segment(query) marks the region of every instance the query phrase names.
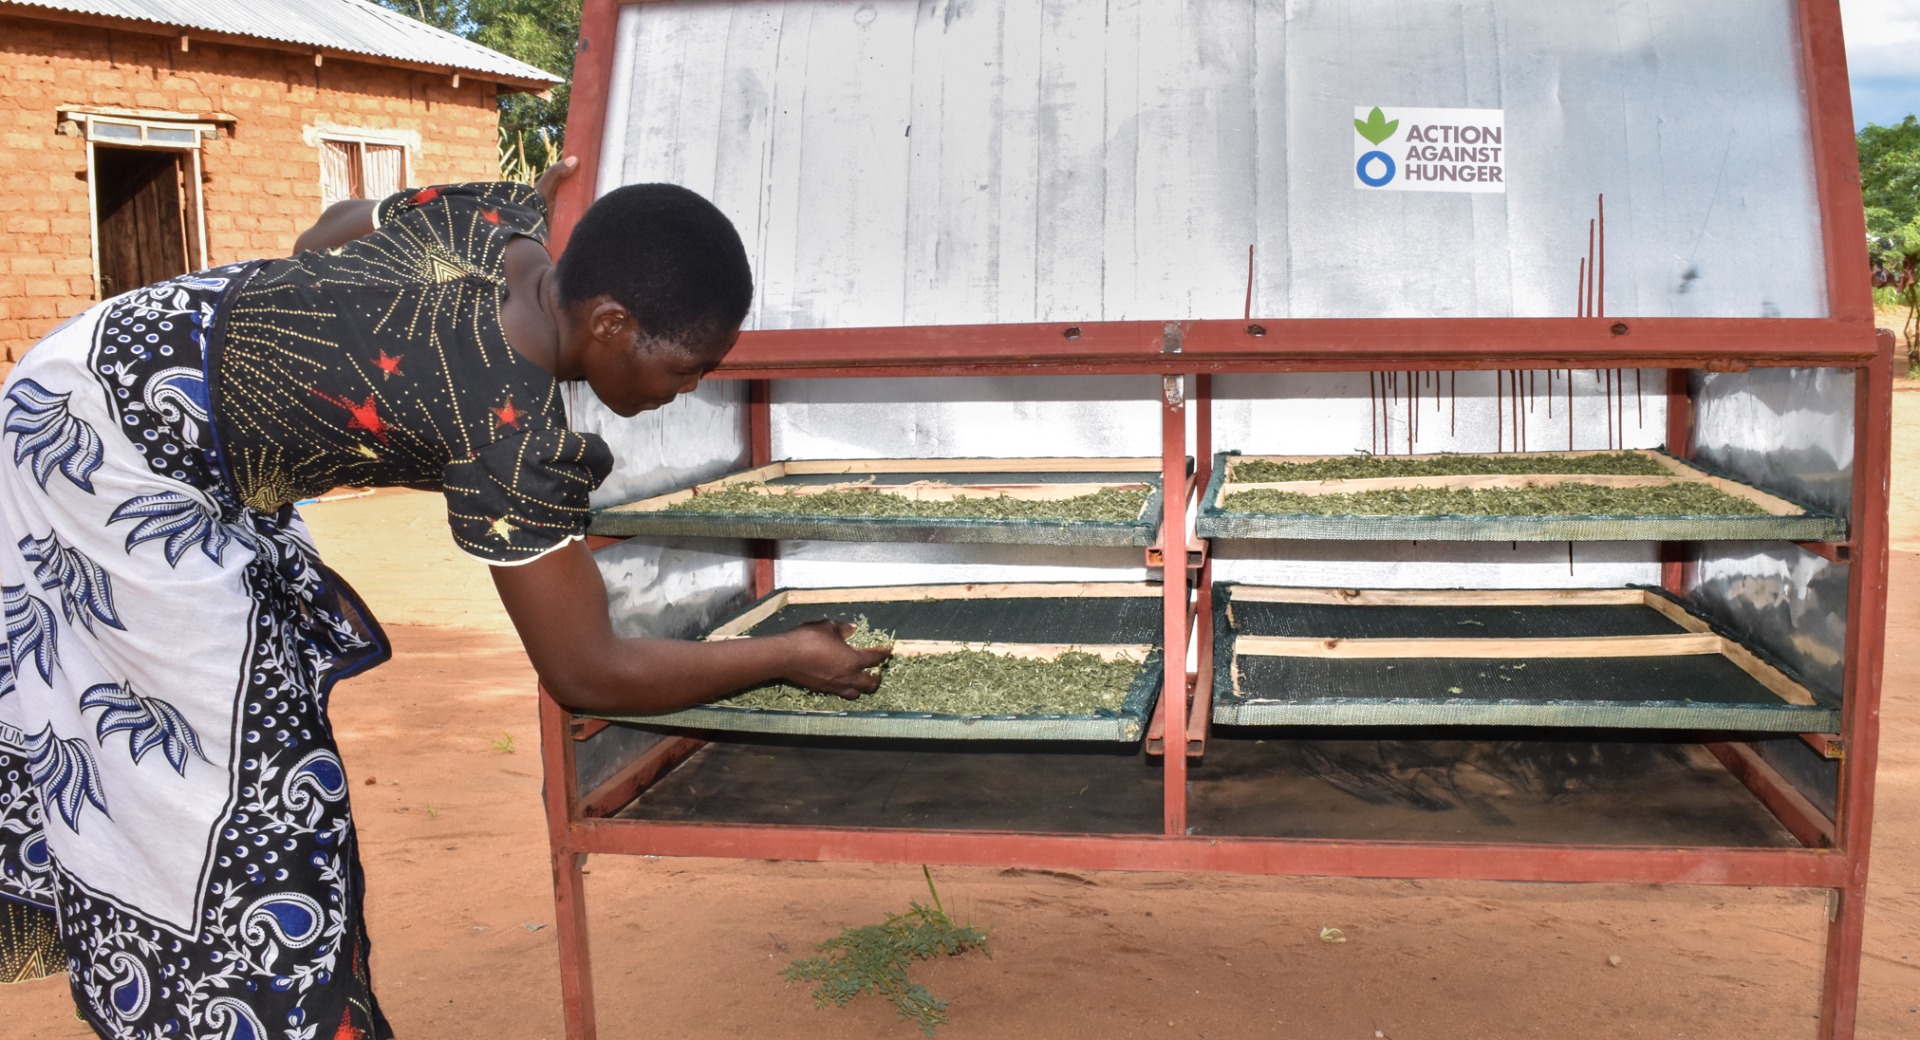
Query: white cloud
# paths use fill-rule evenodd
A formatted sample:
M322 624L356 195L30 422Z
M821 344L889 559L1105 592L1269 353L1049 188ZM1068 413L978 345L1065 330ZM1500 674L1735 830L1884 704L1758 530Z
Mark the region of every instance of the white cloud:
M1920 0L1841 0L1842 17L1847 44L1849 71L1856 78L1896 78L1920 81Z
M1840 0L1847 50L1856 126L1871 122L1890 124L1910 113L1920 113L1920 0Z

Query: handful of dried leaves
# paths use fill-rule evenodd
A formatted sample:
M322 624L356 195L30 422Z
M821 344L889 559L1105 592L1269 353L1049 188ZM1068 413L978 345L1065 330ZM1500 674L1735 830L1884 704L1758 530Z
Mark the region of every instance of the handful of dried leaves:
M1671 472L1656 459L1641 453L1626 451L1577 455L1442 454L1421 456L1347 456L1304 462L1287 462L1262 459L1232 460L1229 465L1229 479L1236 483L1255 483L1400 477L1474 475L1585 474L1661 476Z
M1051 659L1012 658L981 649L891 657L881 667L882 681L877 691L852 702L781 682L760 686L714 703L721 706L807 712L872 711L951 715L1110 715L1119 713L1141 665L1129 660L1108 661L1091 653L1068 650ZM860 647L883 646L893 642L893 634L872 629L863 616L847 642Z
M740 482L702 493L668 507L666 511L679 512L804 516L924 518L929 519L995 519L1069 522L1132 522L1139 519L1150 493L1144 489L1108 488L1071 498L1048 500L1025 499L1006 494L959 496L942 500L916 499L881 486L840 489L808 493L759 482Z

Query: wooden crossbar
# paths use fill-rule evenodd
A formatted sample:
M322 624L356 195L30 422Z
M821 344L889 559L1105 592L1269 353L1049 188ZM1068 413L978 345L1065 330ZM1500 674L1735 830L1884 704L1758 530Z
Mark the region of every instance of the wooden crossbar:
M1473 589L1367 589L1236 585L1231 587L1230 596L1233 601L1364 606L1543 606L1566 605L1641 605L1653 598L1645 590L1629 588L1485 590Z
M1058 501L1094 494L1105 489L1148 491L1153 486L1142 482L1021 484L957 484L922 482L899 485L878 485L862 482L838 482L830 484L810 485L759 485L752 488L751 493L771 497L787 496L804 497L834 492L855 491L889 495L913 501L948 501L961 499L1005 497L1033 501Z
M1040 598L1161 597L1161 586L1142 583L1116 582L1084 582L1080 583L990 583L947 585L919 585L858 588L813 588L787 590L788 602L796 604L816 604L910 600Z
M953 641L918 640L898 640L893 645L895 656L923 656L970 651L979 651L1007 658L1033 660L1051 660L1069 652L1088 654L1109 662L1122 661L1138 664L1144 662L1154 648L1144 645L1092 644L973 643Z
M962 478L969 473L1149 473L1160 469L1159 458L1113 457L1105 458L1018 458L786 460L735 473L689 488L607 508L607 512L656 512L671 508L700 495L743 483L765 483L787 476L833 474L870 476L891 472L940 473ZM950 484L919 483L887 486L885 492L927 501L1005 493L1011 497L1052 500L1090 494L1109 487L1145 490L1153 485L1141 481L1121 482L1036 483L977 485L962 482ZM765 492L772 494L816 494L828 491L876 487L869 481L846 481L827 485L795 485Z
M1378 658L1458 658L1487 659L1594 658L1676 656L1722 653L1724 641L1718 635L1690 633L1662 635L1498 639L1480 638L1315 638L1238 635L1235 641L1235 652L1243 656L1302 657L1349 659Z
M707 639L722 639L744 634L788 605L829 605L859 602L936 601L964 599L1161 597L1163 593L1159 586L1142 583L1016 583L792 589L780 590L710 633Z

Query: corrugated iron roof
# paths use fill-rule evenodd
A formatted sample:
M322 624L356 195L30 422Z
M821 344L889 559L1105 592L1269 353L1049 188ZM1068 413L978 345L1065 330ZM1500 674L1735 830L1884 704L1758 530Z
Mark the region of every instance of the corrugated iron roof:
M525 86L557 85L561 79L541 69L364 0L18 0L0 7L40 8L263 39L328 51L447 68Z

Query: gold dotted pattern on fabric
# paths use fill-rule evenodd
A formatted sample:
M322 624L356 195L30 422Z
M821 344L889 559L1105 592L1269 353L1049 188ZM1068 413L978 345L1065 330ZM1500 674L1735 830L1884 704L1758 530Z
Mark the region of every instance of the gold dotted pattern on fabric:
M558 385L547 372L512 349L501 326L507 245L518 235L545 242L544 200L527 185L504 183L442 186L401 192L378 203L378 230L342 247L266 262L229 301L214 380L220 433L236 492L248 506L267 512L340 486L398 486L447 492L454 539L468 552L499 563L528 559L585 530L588 493L611 469L604 445L568 430Z

